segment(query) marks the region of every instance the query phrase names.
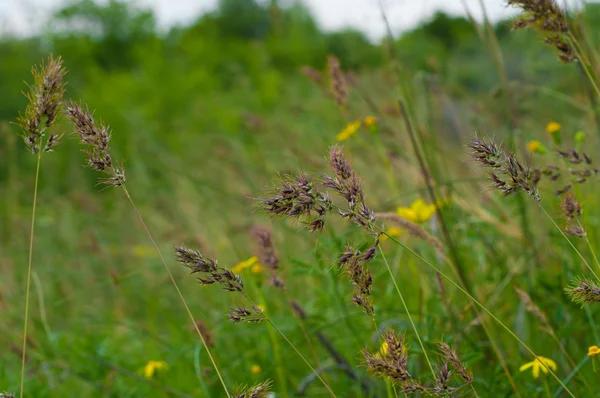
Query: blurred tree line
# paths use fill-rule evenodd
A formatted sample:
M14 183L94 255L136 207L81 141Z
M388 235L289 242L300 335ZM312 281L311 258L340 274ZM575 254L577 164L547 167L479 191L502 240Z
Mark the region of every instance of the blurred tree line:
M225 94L229 105L240 104L252 111L264 111L283 98L284 89L304 65L323 70L328 53L336 55L345 69L356 70L375 69L389 64L390 55L385 40L372 44L361 31L349 29L329 33L321 30L304 4L295 1L284 7L276 0L220 0L216 9L201 16L189 26L174 27L165 33L158 31L153 12L137 8L121 0L111 0L102 6L91 0L79 0L66 5L53 16L46 31L32 38L0 37L0 120L12 120L25 105L23 81L30 81L30 66L37 63L50 52L63 56L68 70L69 92L72 97L84 96L97 107L107 106L103 114L115 124L151 117L155 129L176 129L178 118L196 118L199 113L213 116L203 118L204 123L227 120L227 109L221 98ZM488 90L498 80L493 71L490 55L484 50L473 26L466 19L439 13L393 41L395 55L407 70L440 74L464 90ZM543 79L561 68L544 46L531 46L531 32L510 33L506 20L494 27L503 48L511 78ZM600 33L600 5L588 4L585 14L595 39ZM127 113L110 114L111 109L128 109ZM523 65L526 59L531 60L526 69Z

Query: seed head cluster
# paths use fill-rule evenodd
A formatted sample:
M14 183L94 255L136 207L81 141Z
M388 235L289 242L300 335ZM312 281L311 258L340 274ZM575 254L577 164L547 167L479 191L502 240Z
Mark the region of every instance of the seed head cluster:
M373 315L374 309L372 301L370 297L371 293L371 286L373 282L373 278L367 266L368 262L372 260L376 253L377 246L379 242L378 241L371 247L363 253L358 250L353 249L349 244L343 254L338 260L339 265L346 275L351 281L354 287L353 298L353 302L364 309L365 313L369 315Z
M514 154L507 152L503 150L493 142L488 142L484 139L475 138L468 145L472 151L471 154L474 160L486 168L490 169L489 176L493 183L493 187L501 191L504 197L518 191L524 191L536 201L540 200L539 193L532 180L532 174L529 167L523 166L516 158Z
M571 43L567 38L569 27L566 16L562 9L558 6L554 0L508 0L508 4L516 6L520 8L524 11L524 15L516 19L513 25L515 29L530 27L538 28L545 37L545 43L555 48L558 52L558 56L561 61L568 63L577 59L574 48Z
M228 315L229 319L234 323L246 322L249 323L258 323L264 321L266 318L263 311L259 308L253 305L251 310L237 306L239 307L230 308Z
M342 218L347 218L356 224L361 226L373 234L375 230L374 225L375 217L373 211L366 206L364 199L364 194L360 179L353 169L352 165L346 158L341 147L337 146L330 147L329 164L334 176L325 175L324 180L324 185L328 188L332 189L347 201L348 205L348 209L339 211Z
M343 106L347 99L349 91L347 82L346 77L344 73L341 68L339 61L335 56L331 55L328 58L328 65L329 73L331 81L331 90L335 101L339 106Z
M58 144L60 136L54 132L52 128L55 124L62 104L62 99L66 89L66 84L62 81L67 71L63 68L61 56L55 59L51 54L47 62L41 64L39 68L35 66L31 69L35 82L29 86L29 91L26 95L28 104L24 114L18 116L17 123L22 128L22 136L29 151L35 154L40 151L49 152ZM42 142L46 135L46 141Z
M176 256L178 262L191 270L191 274L202 274L198 278L198 283L202 285L218 284L228 291L243 291L243 282L241 278L230 270L226 268L218 266L217 261L205 257L196 250L182 247L175 247L174 249Z
M94 170L108 175L108 177L98 179L99 184L102 184L115 187L125 184L125 176L124 169L116 165L110 154L109 142L111 137L109 127L102 124L97 125L92 115L87 108L74 102L70 102L67 108L67 117L74 127L74 131L79 137L80 143L89 149L83 150L87 158L87 166Z
M566 292L573 302L580 304L600 303L600 287L597 282L590 279L581 278L573 282L573 284L565 289Z
M382 337L387 347L387 352L382 355L380 353L374 354L365 349L361 353L364 358L364 364L370 372L379 377L387 379L398 386L402 386L412 381L411 376L408 370L408 359L407 350L405 346L405 340L403 334L396 334L392 329L388 329L383 333Z
M258 256L261 263L267 268L271 275L270 284L280 289L285 288L285 283L283 279L281 279L277 273L279 266L279 258L273 243L272 234L271 230L268 227L258 226L253 227L251 232L258 246Z
M238 392L234 393L233 398L266 398L271 396L272 382L271 380L267 380L259 384L249 387L247 386L238 388Z
M325 216L327 212L331 210L332 204L327 195L321 192L315 187L315 183L308 178L304 173L297 176L284 176L278 181L278 185L273 192L274 196L262 201L261 207L269 214L297 219L303 216L307 218L310 231L317 231L322 230L325 224Z
M363 363L374 375L391 381L395 386L400 388L404 394L408 394L416 392L424 393L426 395L442 397L452 396L466 386L470 385L474 379L472 373L459 359L455 351L446 342L436 342L442 360L432 381L423 383L408 372L408 351L404 341L404 336L397 334L388 328L382 335L386 349L374 354L365 349L361 353L364 359ZM461 379L460 384L453 381L457 376Z

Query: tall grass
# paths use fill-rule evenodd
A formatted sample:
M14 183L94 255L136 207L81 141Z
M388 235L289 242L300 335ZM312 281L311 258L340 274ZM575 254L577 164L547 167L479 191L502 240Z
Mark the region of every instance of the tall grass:
M427 76L410 74L388 36L390 69L379 74L349 73L335 55L327 58L327 73L308 68L303 71L313 84L309 100L298 100L300 108L274 115L245 115L244 135L196 134L191 123L177 139L117 132L115 136L85 106L70 101L66 107L67 120L83 148L86 166L102 174L97 185L116 189L127 201L120 201L89 187L88 176L75 170L64 187L79 208L71 213L58 196L40 217L39 197L50 192L40 176L44 169L41 156L53 149L60 136L53 123L60 112L64 90L62 61L52 58L35 71L27 109L19 121L28 149L36 155L28 256L22 348L6 345L21 356L20 378L4 364L10 361L0 354L0 381L21 394L59 396L76 390L83 396L197 396L268 397L271 391L282 396L525 396L595 396L600 333L595 321L600 294L597 215L594 208L598 171L586 145L595 139L567 125L548 124L516 99L526 94L512 84L496 33L487 19L475 28L494 63L505 101L484 103L477 120L496 119L495 127L509 138L504 145L496 143L502 133L461 131L465 142L437 134L436 126L449 123L445 92L433 71ZM509 1L525 10L516 27L535 27L562 61L580 63L588 90L597 91L596 57L564 11L549 1ZM31 332L30 284L34 276L45 337ZM174 247L174 256L206 289L179 282L184 273L170 268L162 247ZM126 167L112 158L120 142L136 149ZM11 322L21 311L10 313L0 331L14 340ZM76 147L68 142L57 155L66 158ZM45 261L33 270L34 248ZM137 115L121 109L130 123ZM290 80L285 88L294 93L296 83ZM525 130L539 124L540 135ZM270 227L256 227L270 219Z

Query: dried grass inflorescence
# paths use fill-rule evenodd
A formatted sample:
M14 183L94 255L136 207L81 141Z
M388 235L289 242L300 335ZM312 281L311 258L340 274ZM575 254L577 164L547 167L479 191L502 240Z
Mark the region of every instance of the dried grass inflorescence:
M174 249L178 262L190 269L192 274L201 274L205 276L198 276L198 283L202 285L218 284L222 286L224 290L243 292L243 282L241 278L230 270L226 268L218 266L217 261L205 257L197 251L188 248L180 247L175 247Z
M272 193L274 196L262 201L261 206L266 212L276 216L282 216L297 219L301 217L305 217L309 220L308 224L311 231L315 231L322 230L324 226L326 213L331 210L332 204L327 195L321 192L315 187L315 183L308 178L304 173L297 176L286 175L280 178L276 187Z
M339 265L344 271L346 276L351 280L354 287L353 298L353 302L364 309L365 313L369 315L373 315L374 309L371 298L371 286L373 282L373 277L366 265L370 261L375 257L378 241L371 247L363 253L354 249L348 245L343 255L338 260Z
M236 393L234 393L233 398L266 398L271 396L272 382L271 380L267 380L251 387L246 387L248 386L238 388Z
M429 395L444 397L451 396L472 383L474 379L472 373L459 359L455 351L445 342L437 342L438 352L443 361L438 365L435 379L430 383L424 383L412 377L408 371L408 351L405 345L403 336L399 335L388 329L382 335L386 349L375 354L370 353L365 349L361 353L364 358L364 363L370 372L374 373L376 376L390 380L393 384L401 388L405 394L420 392ZM460 384L451 385L452 381L457 375L461 380Z
M279 258L273 243L271 230L267 227L257 225L252 228L252 234L258 246L258 256L261 262L269 271L271 275L271 280L268 282L275 287L281 289L285 288L285 282L278 276L277 271L279 268Z
M258 323L266 320L264 313L259 307L253 306L251 310L237 306L239 307L230 308L228 315L229 319L234 323L246 322L249 323Z
M535 316L542 324L547 332L552 332L552 328L551 328L545 315L537 305L535 304L527 293L518 287L514 287L515 292L516 292L520 299L525 305L526 310Z
M335 177L325 175L324 180L324 184L326 187L334 190L348 202L348 210L338 212L342 218L347 218L356 224L361 226L371 233L377 234L374 224L375 218L373 211L366 206L364 199L364 194L360 179L353 169L352 165L346 158L341 147L337 146L330 147L329 161L330 167Z
M470 369L467 368L459 359L455 351L446 343L441 341L437 343L437 345L440 354L444 360L451 365L456 372L462 379L464 383L469 384L473 382L473 375Z
M524 166L518 161L513 153L508 153L491 141L481 140L476 137L468 145L472 151L471 154L475 161L490 170L489 175L493 183L493 187L501 191L504 196L508 195L521 190L525 192L536 201L540 200L539 193L533 182L532 175L530 168Z
M345 200L347 207L343 208L337 207L339 216L352 222L362 227L372 235L377 235L381 234L375 224L375 216L372 210L366 206L360 179L353 169L352 165L346 158L340 146L330 147L329 164L334 176L325 175L320 181L312 182L306 175L302 174L296 177L286 176L280 179L272 197L262 201L260 206L268 213L275 216L297 218L304 216L308 218L307 223L311 231L322 230L325 224L326 215L334 210L334 204L326 193L322 192L319 188L326 188L331 189ZM364 309L367 314L372 315L374 310L370 295L371 291L372 277L366 265L375 255L379 242L379 238L364 254L349 246L338 262L354 285L353 302ZM270 252L264 251L263 256L267 259L271 256Z
M582 214L582 208L580 204L572 193L567 193L562 200L561 207L568 224L562 229L567 235L575 237L583 237L586 235L583 229L580 224L572 222Z
M508 4L516 6L520 8L524 11L524 15L516 19L513 25L515 29L530 27L538 28L545 37L545 43L555 48L558 52L558 56L561 61L568 63L577 59L572 42L568 37L569 27L566 15L554 0L508 0Z
M338 106L343 106L345 103L349 92L348 85L345 74L342 70L338 59L335 56L331 55L328 58L328 68L331 81L331 88L334 99Z
M22 136L28 149L34 154L40 151L49 152L58 144L60 136L53 131L52 127L55 125L66 89L66 84L62 81L67 71L63 68L61 56L55 59L51 54L46 63L42 62L39 68L35 66L31 69L35 82L29 86L29 91L26 95L28 102L24 115L19 115L17 123L23 131ZM43 137L48 134L47 140L43 142Z
M89 148L83 151L87 157L87 166L94 170L107 174L109 177L98 179L99 184L117 187L125 184L125 173L123 168L115 164L110 154L109 142L111 137L109 127L102 124L97 125L92 115L87 108L84 109L82 106L71 101L66 110L68 119L73 125L76 133L79 137L81 143Z
M367 349L363 349L361 353L364 358L364 364L370 372L376 376L390 380L394 384L398 386L403 386L412 382L411 376L408 370L408 357L403 334L396 334L392 329L388 329L383 333L382 337L387 347L386 353L382 356L380 352L375 354L369 352Z
M566 292L573 302L580 304L600 303L600 287L597 282L590 279L581 278L573 282L571 286L565 289Z
M532 177L533 185L536 186L542 179L546 179L553 183L563 184L554 192L558 196L568 193L575 184L585 184L592 176L597 176L600 172L597 168L592 167L592 160L588 154L571 148L564 150L560 149L555 152L567 168L563 168L555 165L548 165L541 169L532 169ZM565 184L564 180L570 177L570 181Z

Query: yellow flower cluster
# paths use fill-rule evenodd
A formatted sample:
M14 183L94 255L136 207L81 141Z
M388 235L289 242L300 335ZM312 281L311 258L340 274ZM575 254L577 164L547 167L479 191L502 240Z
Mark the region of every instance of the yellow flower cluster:
M593 357L599 355L600 355L600 349L599 347L594 345L594 346L589 347L588 354L587 354L589 357Z
M435 214L436 210L436 204L426 204L422 199L418 199L409 207L401 207L397 208L397 214L405 219L414 223L422 223L428 220Z
M339 141L344 141L350 138L355 135L358 130L361 126L362 122L360 121L355 121L346 125L346 126L338 135L337 133L336 140Z
M348 123L342 131L336 135L336 140L341 142L349 139L357 133L361 126L363 126L367 128L372 129L376 126L377 121L374 116L366 116L362 121L358 120Z
M250 268L251 268L252 272L255 273L259 273L261 272L263 267L262 266L258 261L258 257L257 256L253 256L248 259L237 264L233 267L232 267L231 271L238 274L240 273L244 270Z

